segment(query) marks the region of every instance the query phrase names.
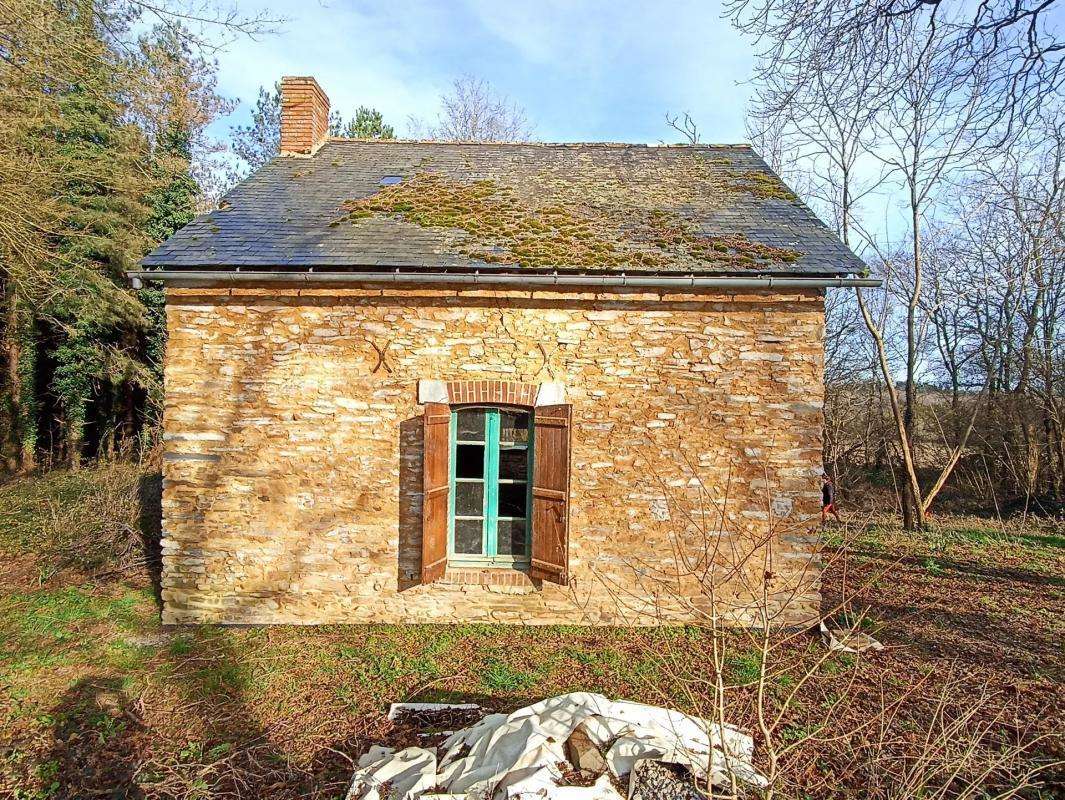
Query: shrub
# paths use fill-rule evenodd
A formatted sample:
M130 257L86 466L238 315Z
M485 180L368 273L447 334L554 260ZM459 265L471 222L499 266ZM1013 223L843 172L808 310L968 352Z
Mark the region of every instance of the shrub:
M38 476L14 480L0 487L0 549L11 554L34 554L43 577L65 568L92 574L104 570L122 570L154 563L157 555L160 476L135 464L112 461L76 471L58 470Z

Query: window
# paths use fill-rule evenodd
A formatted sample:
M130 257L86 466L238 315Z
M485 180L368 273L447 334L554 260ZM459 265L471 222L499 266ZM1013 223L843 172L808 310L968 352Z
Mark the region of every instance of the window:
M445 579L450 562L458 566L507 566L528 571L530 579L565 585L569 582L569 518L571 405L565 404L537 406L529 410L504 407L458 406L426 401L422 421L422 470L421 583L428 584Z
M483 407L462 407L451 411L450 504L448 515L448 559L457 564L526 567L530 564L530 518L532 475L532 427L530 414L523 410Z

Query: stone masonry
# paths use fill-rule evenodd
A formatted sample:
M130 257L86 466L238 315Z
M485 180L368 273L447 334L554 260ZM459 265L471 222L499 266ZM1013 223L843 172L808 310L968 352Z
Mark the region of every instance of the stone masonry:
M286 623L456 622L646 624L701 619L713 602L737 623L750 622L764 603L777 624L805 624L818 614L820 561L816 534L822 438L823 298L821 292L728 295L407 289L172 289L168 289L163 524L163 622ZM512 571L453 569L438 583L419 585L422 486L420 381L455 382L486 379L529 385L561 384L573 409L569 586L540 583Z

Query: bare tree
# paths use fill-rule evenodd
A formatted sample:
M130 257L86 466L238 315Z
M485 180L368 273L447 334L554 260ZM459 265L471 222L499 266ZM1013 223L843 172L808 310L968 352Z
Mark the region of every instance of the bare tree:
M498 94L485 79L465 74L454 80L450 91L440 96L441 107L435 123L428 124L416 117L409 117L408 127L413 137L433 140L493 142L523 142L531 140L533 129L523 108L505 96Z
M1061 221L1065 210L1065 144L1061 112L1046 115L1028 131L1024 145L978 166L957 191L956 263L963 304L965 345L972 353L962 380L987 382L998 424L981 438L992 460L1010 482L1027 495L1043 491L1060 498L1062 491L1062 467L1065 462L1061 441L1062 377L1061 307L1065 268Z
M737 26L763 43L763 74L785 74L796 87L833 64L853 63L858 59L891 61L898 41L907 39L914 24L950 53L951 75L963 84L977 70L989 77L989 91L995 95L996 119L1010 130L1023 125L1046 101L1054 99L1065 78L1062 59L1065 42L1052 20L1057 0L987 0L977 3L964 3L959 0L886 0L874 3L863 0L830 0L814 3L803 0L730 0L725 10Z
M994 113L987 101L987 76L979 69L970 70L966 84L959 85L953 62L955 51L948 39L930 37L920 22L911 21L899 29L909 34L895 48L896 67L902 79L875 119L877 144L871 151L901 183L905 194L911 251L907 270L895 272L898 281L888 283L888 291L898 291L905 306L904 337L904 396L899 423L901 442L909 480L904 484L903 513L906 529L924 524L924 516L931 498L922 498L916 474L917 458L915 449L918 369L925 320L918 315L924 286L923 246L926 214L942 184L961 169L975 162L981 153L979 131L987 130L988 117ZM884 337L873 336L879 347ZM884 379L891 382L891 372L885 372Z
M922 525L926 512L966 450L988 383L972 370L977 356L969 298L987 297L991 282L957 274L958 239L950 225L932 223L952 185L996 158L1026 137L1025 128L1002 133L1017 120L1002 118L999 64L958 48L958 28L939 24L936 15L904 14L843 43L823 41L829 22L811 23L828 6L840 11L848 3L820 4L805 16L794 6L787 26L772 27L771 2L757 5L763 11L761 33L770 43L760 65L760 82L751 116L755 127L787 140L811 179L806 192L849 246L868 253L885 282L885 291L874 298L856 291L857 312L867 328L872 356L887 403L903 473L900 502L907 528ZM893 245L867 226L860 212L863 198L881 191L896 193L907 213L905 247ZM939 375L951 386L951 420L945 426L933 403L924 413L932 418L926 426L918 426L918 383ZM938 470L928 490L922 490L919 475L925 452L933 455ZM1005 352L985 346L979 352L984 367L1002 364ZM830 443L835 455L851 448L837 440ZM921 442L926 427L938 441ZM859 387L850 379L847 393L855 395ZM896 392L896 375L902 374L902 393ZM732 9L751 8L752 3L737 3ZM829 318L829 341L836 336ZM787 48L779 37L791 38Z
M671 115L667 113L665 118L667 125L682 135L688 144L693 146L699 144L701 139L697 124L691 116L689 112L685 112L681 115L675 114Z
M885 101L879 65L868 60L837 64L832 70L821 70L800 85L793 84L787 75L770 73L765 76L754 95L747 125L753 141L769 153L770 163L778 172L787 173L793 184L806 182L796 190L813 201L847 246L856 246L853 234L855 214L862 200L880 186L879 178L859 179L859 164L868 153L874 120Z
M240 37L254 37L275 33L285 21L284 17L274 16L261 9L246 13L237 2L218 2L214 0L118 0L118 4L126 14L138 17L150 24L161 26L182 37L204 54L216 53Z
M883 174L861 168L868 155L874 119L883 102L879 72L869 60L837 65L833 71L822 71L800 87L789 83L785 76L768 73L756 89L747 121L750 138L771 166L818 212L848 246L861 251L862 236L856 221L864 201L883 184ZM838 478L848 459L861 452L881 462L885 454L884 431L876 418L883 398L875 378L876 363L866 337L863 321L853 295L832 292L826 299L826 429L824 459Z

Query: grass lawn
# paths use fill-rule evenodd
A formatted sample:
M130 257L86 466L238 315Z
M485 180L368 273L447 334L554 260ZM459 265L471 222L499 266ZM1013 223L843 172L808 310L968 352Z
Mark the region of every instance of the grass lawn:
M119 465L8 483L0 490L0 795L19 798L156 797L342 797L355 759L372 743L395 741L385 715L389 702L408 699L474 701L502 711L560 692L586 690L706 713L717 682L711 632L694 627L651 630L478 626L338 626L307 628L162 628L145 558L152 541L140 528L157 510L153 476ZM933 531L916 536L873 522L831 531L824 607L834 609L846 587L868 587L846 611L887 647L875 654L826 656L819 637L780 633L765 671L757 642L739 632L721 639L729 720L755 733L757 758L766 758L766 733L757 730L758 698L781 721L768 732L780 757L781 795L795 798L841 796L938 797L936 785L953 786L988 762L987 790L1048 759L1061 759L1065 540L1062 528L1047 524L1001 527L983 519L943 519ZM1043 775L1044 782L1063 778L1060 768ZM1049 784L1028 796L1055 796ZM977 750L956 777L951 769Z

